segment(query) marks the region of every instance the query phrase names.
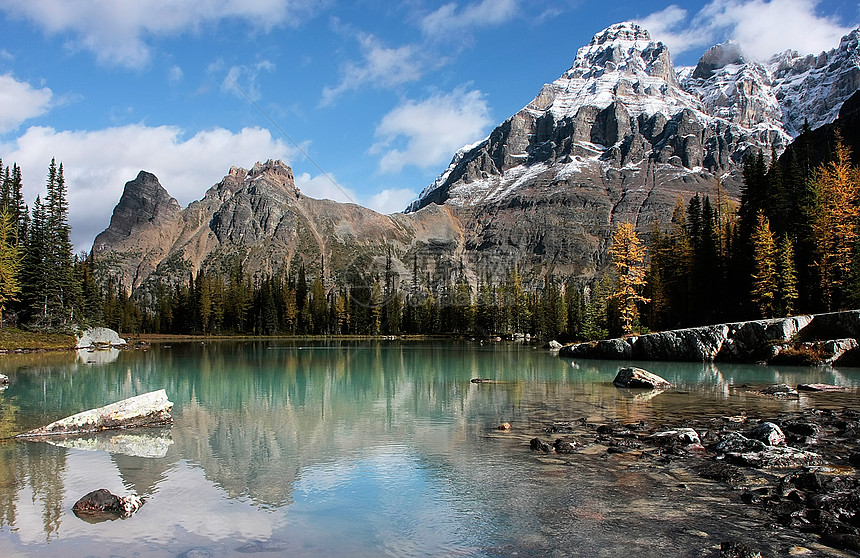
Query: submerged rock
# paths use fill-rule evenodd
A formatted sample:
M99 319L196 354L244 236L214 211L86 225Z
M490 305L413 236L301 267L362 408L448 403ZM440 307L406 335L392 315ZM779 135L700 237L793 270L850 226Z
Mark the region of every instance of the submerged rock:
M543 441L539 438L533 438L530 442L530 446L532 451L537 451L545 453L551 453L554 448L547 443Z
M170 414L173 404L167 399L166 390L162 389L130 398L102 407L86 411L59 420L42 427L17 435L16 438L23 438L82 433L106 430L110 429L161 426L172 424L173 420Z
M666 388L671 386L670 382L659 376L640 368L634 367L620 368L613 382L616 387L653 389Z
M828 384L818 383L814 383L810 384L800 384L796 387L798 391L811 391L815 392L822 391L843 391L847 389L846 387Z
M652 435L651 438L659 443L679 443L685 445L698 445L702 443L697 432L691 428L678 428L680 429L658 432Z
M725 541L721 543L720 550L720 558L761 558L761 553L751 548L745 544L735 541Z
M760 391L761 394L766 395L783 398L798 398L798 391L785 384L775 384L777 385L770 386Z

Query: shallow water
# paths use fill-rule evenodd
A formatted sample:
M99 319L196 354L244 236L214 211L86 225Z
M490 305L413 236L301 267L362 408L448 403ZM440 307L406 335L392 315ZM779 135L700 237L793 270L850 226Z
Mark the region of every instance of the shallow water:
M44 442L0 441L0 556L267 556L527 556L560 555L713 556L725 538L753 539L762 518L738 502L737 492L670 467L659 468L587 448L571 462L531 453L527 442L555 420L622 421L661 424L747 412L753 416L806 408L855 406L860 370L645 362L643 366L671 381L675 387L651 398L610 385L621 362L563 360L529 346L505 344L401 342L226 342L154 344L147 349L104 353L13 355L0 358L0 371L11 377L11 386L0 394L0 438L24 431L70 414L162 387L175 404L173 428L85 437L56 446ZM136 492L147 503L130 519L89 524L70 512L76 499L102 486L117 494ZM771 383L839 383L852 391L803 395L799 400L781 401L754 395L752 388ZM777 552L804 541L789 533L760 543ZM475 377L495 379L497 383L471 384ZM496 430L502 421L513 425L510 432Z

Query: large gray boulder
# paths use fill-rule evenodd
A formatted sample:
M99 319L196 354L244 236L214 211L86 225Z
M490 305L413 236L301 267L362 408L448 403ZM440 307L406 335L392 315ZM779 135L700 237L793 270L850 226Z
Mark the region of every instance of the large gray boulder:
M127 344L125 340L119 337L118 333L110 328L102 327L96 327L85 330L76 336L76 348L107 347L123 346Z
M725 324L669 331L644 335L638 338L635 345L633 354L634 358L653 360L695 361L701 362L714 360L727 338L729 329Z

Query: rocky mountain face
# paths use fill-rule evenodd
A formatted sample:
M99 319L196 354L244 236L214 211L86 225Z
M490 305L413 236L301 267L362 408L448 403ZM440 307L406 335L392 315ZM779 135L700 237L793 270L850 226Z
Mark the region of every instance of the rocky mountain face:
M553 82L545 85L531 102L492 131L485 140L456 152L447 170L402 214L384 216L358 206L308 198L296 189L290 169L279 162L258 163L249 171L235 167L201 199L182 210L149 173L128 183L108 229L97 237L93 248L107 269L126 285L140 286L147 281L185 279L191 269L222 269L238 257L249 272L268 273L292 266L297 258L310 267L324 268L330 280L350 273L349 268L378 271L391 253L392 267L406 280L413 269L448 280L452 274L497 279L515 264L532 283L547 274L591 277L605 265L606 249L616 224L628 220L647 233L655 220L667 224L677 198L688 199L697 193L713 195L719 183L731 199L740 196L742 161L748 153L781 153L808 121L811 128L834 120L843 102L860 87L860 29L852 32L833 50L810 57L787 51L764 63L747 60L737 45L726 43L708 49L695 68L674 68L667 48L636 23L620 23L603 30L578 51L573 66Z
M445 266L454 266L454 254L462 252L463 236L458 219L445 207L433 207L413 215L397 214L386 216L360 206L306 197L295 186L291 169L278 160L257 164L250 170L235 167L201 199L182 210L152 175L142 172L135 180L128 182L107 229L95 238L94 253L104 274L129 287L146 290L159 282L188 281L189 273L200 269L222 272L239 261L247 272L260 275L290 270L299 260L307 266L309 275L324 270L328 281L338 281L350 274L361 276L384 266L388 250L396 255L392 265L396 273L408 277L414 262L420 262L423 270L444 272Z

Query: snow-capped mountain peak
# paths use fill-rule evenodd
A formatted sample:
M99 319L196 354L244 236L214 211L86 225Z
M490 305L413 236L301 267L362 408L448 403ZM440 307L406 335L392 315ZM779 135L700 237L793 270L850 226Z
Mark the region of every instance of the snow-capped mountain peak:
M573 65L556 80L545 85L529 104L496 128L483 142L458 150L447 170L406 210L412 212L430 203L450 203L455 206L498 204L526 192L535 192L536 185L614 184L625 200L634 184L638 196L658 186L667 190L674 180L682 190L695 182L711 184L717 181L739 189L741 163L748 153L781 151L802 129L806 120L813 128L834 120L843 102L860 87L860 28L843 37L838 48L817 55L801 56L791 51L780 54L766 64L747 59L738 45L729 41L706 50L695 68L674 69L668 49L637 23L626 22L609 26L578 50Z

